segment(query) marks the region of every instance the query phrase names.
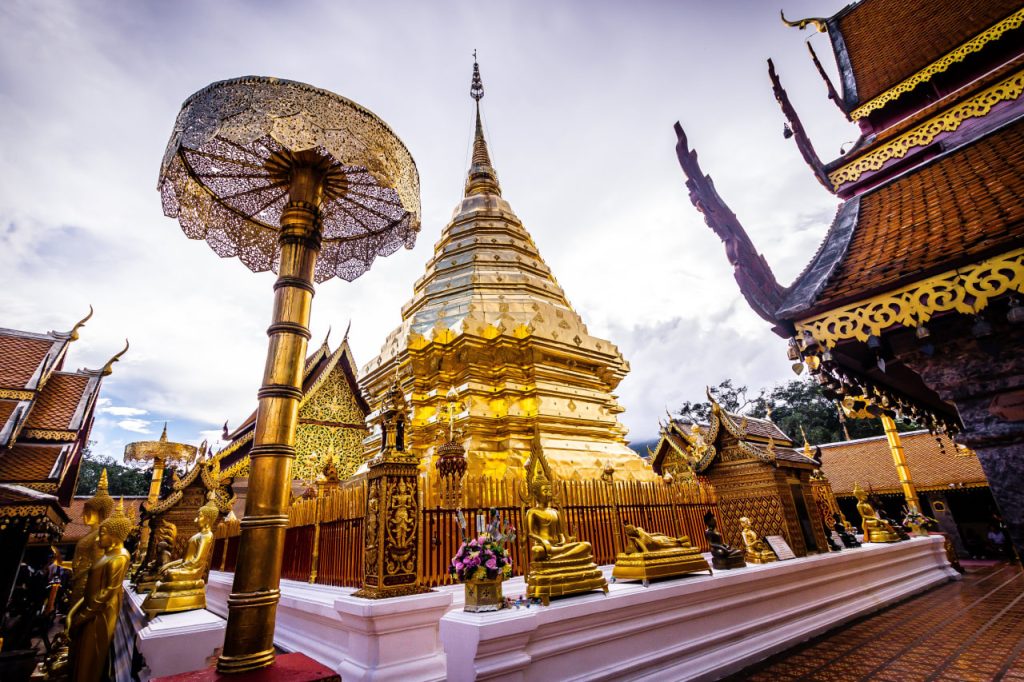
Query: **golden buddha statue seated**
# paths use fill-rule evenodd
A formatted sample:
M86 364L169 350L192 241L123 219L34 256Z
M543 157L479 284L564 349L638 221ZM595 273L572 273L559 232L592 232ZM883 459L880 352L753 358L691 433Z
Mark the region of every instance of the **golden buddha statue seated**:
M206 608L205 582L212 554L214 539L212 529L219 516L219 510L212 500L212 494L211 499L199 510L195 521L201 530L190 538L183 558L165 564L160 568L158 581L144 601L141 607L149 617L162 613L171 613Z
M899 535L889 523L879 517L876 511L867 501L867 492L862 489L858 483L854 487L853 493L858 501L857 510L862 519L863 541L878 543L898 542L900 539Z
M752 521L747 517L742 517L739 519L742 529L741 534L745 547L744 559L748 563L760 564L774 562L778 560L778 558L774 551L762 540L758 536L756 532L752 529Z
M526 577L528 598L540 598L544 605L549 604L551 598L602 589L607 593L608 585L600 569L594 564L591 543L576 540L573 536L564 535L558 510L550 506L552 498L552 489L549 469L539 442L539 435L535 433L530 460L527 464L527 483L528 497L532 504L525 517L528 539L530 543L530 567Z
M692 546L687 536L673 537L657 533L648 533L643 528L625 524L626 549L618 554L613 571L613 580L623 579L642 580L645 587L651 579L674 577L694 572L711 571L710 567L699 551Z

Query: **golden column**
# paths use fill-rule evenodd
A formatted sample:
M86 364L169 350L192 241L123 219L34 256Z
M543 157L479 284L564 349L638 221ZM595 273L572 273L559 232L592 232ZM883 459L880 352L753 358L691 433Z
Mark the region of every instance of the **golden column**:
M177 218L188 237L206 240L221 257L238 256L252 271L276 270L273 312L250 461L250 481L232 590L223 650L216 666L220 672L245 672L274 663L273 640L301 391L302 366L310 333L308 328L314 284L338 276L350 281L368 270L374 258L413 244L419 225L419 179L410 154L392 131L371 112L338 95L300 83L271 78L248 77L215 83L189 97L180 112L163 162L159 184L166 216Z
M893 418L883 413L880 418L883 426L898 475L908 507L912 511L921 511L920 502L906 462L904 450Z

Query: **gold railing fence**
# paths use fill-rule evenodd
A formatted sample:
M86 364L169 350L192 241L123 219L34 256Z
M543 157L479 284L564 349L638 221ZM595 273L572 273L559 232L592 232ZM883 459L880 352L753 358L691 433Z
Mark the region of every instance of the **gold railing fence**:
M592 544L596 564L611 564L623 546L623 525L628 523L673 537L686 536L702 551L710 551L704 536L703 516L710 510L721 523L714 488L704 480L654 482L587 480L559 480L554 484L555 503L561 511L565 533ZM364 537L365 484L361 479L324 492L321 498L298 499L290 509L282 577L306 582L311 575L314 538L318 517L320 525L316 583L353 587L362 586ZM459 504L467 524L466 535L473 538L490 519L490 510L496 510L504 524L516 528L517 537L510 547L514 575L523 575L528 569L529 555L524 525L527 504L522 496L522 479L510 476L500 479L477 475L466 475ZM447 569L464 536L457 519L458 511L443 505L436 473L421 473L419 489L419 572L421 584L429 587L452 583ZM240 525L236 521L222 523L217 529L213 564L218 570L234 571Z

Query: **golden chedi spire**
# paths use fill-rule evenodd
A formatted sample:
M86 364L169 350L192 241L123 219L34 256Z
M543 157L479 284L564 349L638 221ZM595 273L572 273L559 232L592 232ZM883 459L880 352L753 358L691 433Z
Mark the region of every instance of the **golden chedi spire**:
M465 192L465 196L482 193L501 194L496 172L492 166L489 152L483 131L480 110L480 101L484 95L484 90L474 49L474 61L470 95L475 101L476 114L475 129L471 167L468 174Z
M402 324L389 335L378 356L363 368L361 381L373 410L371 423L380 422L380 410L397 371L412 414L408 444L413 454L433 459L452 426L443 417L448 389L455 386L462 406L453 428L463 433L469 475L523 476L536 425L552 470L558 478L599 478L607 460L612 460L618 478L653 480L655 474L625 443L626 430L616 416L623 411L613 393L630 368L614 344L591 335L559 284L525 227L502 195L484 136L479 110L484 87L475 61L470 96L475 100L476 114L473 154L464 193L448 225L442 230L424 274L415 282L411 299L402 307ZM380 448L379 433L367 443L367 458Z

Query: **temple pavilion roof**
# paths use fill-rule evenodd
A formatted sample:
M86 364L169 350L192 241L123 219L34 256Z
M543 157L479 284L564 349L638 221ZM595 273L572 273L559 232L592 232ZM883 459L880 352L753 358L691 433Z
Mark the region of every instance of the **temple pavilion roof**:
M849 74L856 86L845 93L846 104L852 109L871 101L894 86L904 82L938 61L967 41L988 29L1021 8L1020 0L986 0L982 2L964 2L960 0L863 0L846 8L829 20L829 31L840 37L832 39L840 67Z
M906 460L915 486L919 491L940 490L959 487L972 487L987 486L988 482L975 453L968 448L955 444L947 435L937 436L922 430L899 434ZM822 455L821 468L837 495L852 495L854 485L858 483L866 490L881 494L902 493L902 488L886 437L879 436L855 440L819 445Z
M972 145L959 147L882 185L853 198L841 206L819 250L803 273L791 286L775 315L779 318L796 319L914 281L1024 245L1024 120L1015 121Z
M116 355L99 370L64 371L63 367L69 344L78 338L79 329L89 319L89 315L67 332L49 332L44 334L0 328L0 487L0 516L30 519L29 526L51 533L56 532L67 518L59 506L69 504L76 483L83 447L87 441L103 377L109 375L113 364L121 354Z
M810 446L795 447L793 440L771 420L743 415L726 411L712 399L711 419L705 424L698 424L682 419L672 419L662 426L658 443L650 452L654 471L662 475L670 468L669 459L684 460L695 473L702 473L709 467L725 447L737 447L757 459L776 466L793 466L803 468L816 468L819 462L810 453Z
M371 410L358 384L356 365L346 334L345 338L336 349L331 351L326 337L320 346L306 358L303 371L302 398L300 406L300 426L306 421L302 418L301 406L306 404L317 390L335 370L342 372L352 396L364 416ZM235 430L229 433L225 424L225 439L229 443L213 456L224 474L231 475L244 466L253 443L256 419L258 410L254 410ZM358 424L339 423L338 426L354 426L363 427L362 423Z

